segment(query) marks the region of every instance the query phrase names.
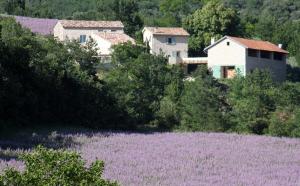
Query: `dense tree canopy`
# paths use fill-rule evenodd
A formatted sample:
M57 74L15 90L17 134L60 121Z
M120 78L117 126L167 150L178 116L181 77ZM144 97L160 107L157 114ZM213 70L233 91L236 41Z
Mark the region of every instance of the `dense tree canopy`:
M206 46L210 45L211 38L219 39L225 35L237 35L239 31L239 19L238 15L234 9L228 8L221 4L216 1L211 1L205 5L202 9L199 9L194 13L188 17L184 21L184 26L192 35L189 40L189 45L190 49L194 50L198 50L200 53Z
M0 0L0 12L5 13L37 17L44 17L64 19L109 20L119 19L124 22L126 32L133 36L140 32L143 25L160 26L185 26L191 34L190 45L192 55L200 55L203 48L209 44L211 37L219 38L225 35L235 35L266 40L282 44L290 53L288 72L288 82L277 84L273 82L267 72L256 71L246 77L239 77L229 80L215 80L207 69L199 71L186 80L180 66L169 66L165 57L148 54L147 46L126 44L114 46L112 57L113 64L109 70L101 68L102 64L96 59L93 40L83 47L76 42L60 43L52 37L44 37L36 35L25 29L9 18L0 18L0 132L4 124L31 125L54 122L77 124L97 128L135 128L148 125L164 128L194 131L229 131L299 137L300 84L295 82L300 81L300 42L299 1L295 0L216 0L188 1L176 0L152 0L89 0L85 1L73 0L12 0Z

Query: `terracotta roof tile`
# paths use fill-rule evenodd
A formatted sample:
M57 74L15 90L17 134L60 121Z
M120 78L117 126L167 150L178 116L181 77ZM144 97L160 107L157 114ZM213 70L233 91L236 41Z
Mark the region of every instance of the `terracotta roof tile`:
M98 33L94 34L110 42L111 43L113 44L111 45L116 45L121 43L125 43L129 41L133 43L134 44L135 44L135 40L129 36L123 33L116 33L100 32L102 33Z
M180 36L189 36L189 34L185 29L178 27L145 27L145 29L147 29L155 35L163 35Z
M63 27L68 28L123 28L124 26L121 21L90 21L72 20L60 20L59 22L61 23Z
M276 45L267 41L253 40L241 38L236 37L226 36L229 38L236 41L241 44L248 48L252 49L268 51L275 52L284 53L288 54L288 51L282 49Z

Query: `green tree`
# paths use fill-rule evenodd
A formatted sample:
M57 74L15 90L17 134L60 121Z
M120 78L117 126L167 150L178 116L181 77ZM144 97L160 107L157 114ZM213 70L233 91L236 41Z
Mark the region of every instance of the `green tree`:
M300 137L300 109L299 107L294 109L286 107L284 108L278 108L273 114L272 112L269 129L269 134L276 136L298 137Z
M202 53L203 49L210 44L211 38L213 37L216 39L220 38L225 35L239 35L240 30L239 25L240 27L239 18L237 12L233 9L227 8L222 4L215 1L211 1L205 5L202 9L199 9L185 19L183 25L188 30L191 35L189 42L189 46L191 50L197 53Z
M160 19L164 20L168 20L169 21L168 25L164 25L167 26L181 26L182 24L182 20L188 15L193 12L198 8L201 6L201 2L198 0L162 0L160 3L160 10L164 16Z
M222 111L223 109L223 104L221 90L216 80L212 76L211 74L208 74L207 69L201 69L194 76L195 79L190 81L186 81L184 91L181 100L181 128L185 130L192 131L222 131L226 130L226 122Z
M136 0L115 0L111 1L101 0L98 3L98 9L100 13L101 14L102 14L104 19L113 20L118 20L122 21L125 27L125 29L124 29L126 33L134 37L137 31L141 30L142 26L143 26L143 22L138 13L139 9L138 4Z
M4 9L8 14L17 15L23 15L25 11L25 0L4 0L3 7L4 5Z
M272 80L268 72L264 71L255 70L254 72L246 77L241 77L239 76L229 81L229 86L228 101L231 108L230 114L231 116L232 129L241 132L261 134L265 133L268 127L269 123L269 114L275 110L275 100L276 90Z
M108 181L101 178L104 168L104 163L98 160L91 164L91 166L87 168L85 167L85 163L82 159L78 153L61 150L57 150L47 149L40 146L33 150L33 152L27 153L21 156L21 160L23 160L25 164L25 169L22 173L12 168L6 170L4 174L0 175L0 185L4 186L17 185L30 185L34 186L47 185L72 185L76 186L87 185L110 186L117 186L117 183Z
M30 126L43 123L45 124L57 122L64 123L79 124L87 126L102 128L108 128L113 126L113 121L117 116L118 110L113 106L115 101L108 97L107 87L90 72L94 69L89 67L89 60L94 60L92 51L87 51L81 48L78 43L72 43L72 46L61 43L50 37L46 38L34 35L27 30L25 30L12 19L8 18L0 19L1 37L0 36L1 45L1 51L0 65L1 73L0 114L0 121L16 124ZM85 63L80 64L81 60L85 60ZM113 115L109 122L106 120ZM76 56L81 53L84 56ZM115 114L109 113L117 111Z
M184 74L180 66L172 66L170 70L171 70L170 77L169 76L170 82L165 88L164 97L160 100L160 104L159 109L156 114L156 118L158 122L159 127L162 128L172 129L180 124L180 99L182 95L184 88L184 84L183 80L184 78Z
M128 119L131 119L130 124L136 125L136 124L140 125L147 124L155 120L157 115L156 114L160 108L160 101L164 96L166 87L171 83L174 76L179 73L174 67L169 67L167 64L167 60L162 56L155 56L147 53L145 49L140 47L129 44L124 44L116 47L113 53L113 62L115 63L115 67L110 71L105 80L110 90L112 97L116 98L118 103L119 107L124 109L128 115Z

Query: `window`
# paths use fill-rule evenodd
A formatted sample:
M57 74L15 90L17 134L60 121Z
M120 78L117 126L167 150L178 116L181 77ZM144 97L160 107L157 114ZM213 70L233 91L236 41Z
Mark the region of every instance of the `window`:
M227 46L230 46L230 42L227 42Z
M79 38L80 43L85 43L86 41L86 35L80 35L80 40Z
M168 37L167 40L167 44L171 45L175 45L176 44L176 40L175 37Z
M260 54L261 58L267 59L271 59L271 52L265 51L261 51L261 56Z
M248 56L251 57L258 57L258 50L250 49L248 49Z
M280 61L284 60L283 59L283 54L282 53L274 52L274 59Z
M179 57L180 57L181 53L180 55L180 51L177 51L176 56Z

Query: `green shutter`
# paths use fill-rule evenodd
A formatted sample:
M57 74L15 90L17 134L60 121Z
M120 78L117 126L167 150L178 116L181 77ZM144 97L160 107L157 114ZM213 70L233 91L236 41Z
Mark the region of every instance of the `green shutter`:
M214 77L220 79L221 77L221 66L214 66L212 67L213 75Z
M237 65L235 66L236 72L237 73L240 75L245 76L245 66L243 65Z

